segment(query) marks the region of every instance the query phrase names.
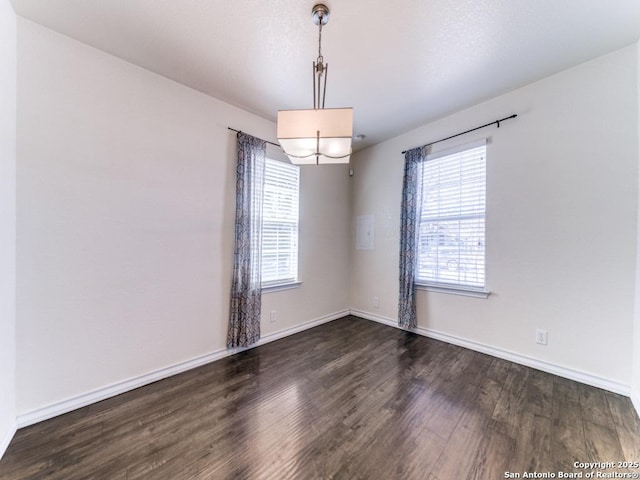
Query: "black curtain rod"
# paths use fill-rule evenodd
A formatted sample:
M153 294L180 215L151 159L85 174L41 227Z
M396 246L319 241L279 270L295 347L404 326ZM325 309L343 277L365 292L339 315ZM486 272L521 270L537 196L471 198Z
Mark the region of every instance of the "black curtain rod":
M267 143L268 143L277 147L280 147L281 149L281 145L271 142L267 140L262 140L264 141ZM242 131L234 129L235 128L228 127L228 130L235 131L233 132L239 133L243 133ZM246 133L245 131L244 133Z
M457 137L492 125L496 124L499 129L500 123L506 120L512 119L517 117L517 114L512 114L514 115L497 120L475 128L461 132L439 140L437 140L421 146L420 148L423 148ZM401 153L404 154L408 151L406 150Z

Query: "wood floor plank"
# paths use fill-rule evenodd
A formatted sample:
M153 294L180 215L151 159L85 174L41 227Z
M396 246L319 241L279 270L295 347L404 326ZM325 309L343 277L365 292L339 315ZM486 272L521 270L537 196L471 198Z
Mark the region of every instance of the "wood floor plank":
M484 437L475 455L474 461L468 476L466 478L477 480L495 479L504 478L504 472L509 471L509 464L512 457L515 443L510 437L495 430L487 428Z
M490 419L490 414L494 409L498 400L499 388L495 388L495 381L485 378L484 380L486 388L479 387L476 391L475 403L467 410L463 414L451 435L445 447L431 473L439 479L469 478L473 473L476 466L476 457L481 450ZM484 469L493 468L485 466Z
M625 460L631 462L640 461L640 441L637 440L640 438L640 419L634 410L630 399L622 396L611 393L607 393L607 401L614 425L616 431L622 448Z
M478 391L485 378L484 374L491 363L491 357L467 350L459 351L454 361L444 365L440 373L440 381L432 392L428 406L429 410L427 414L429 418L427 425L428 429L447 440L456 427L461 417L474 403L474 398L478 395Z
M535 416L544 417L551 419L552 415L552 404L554 381L554 376L545 372L530 368L526 386L526 396L524 408L527 412L533 413Z
M511 364L504 382L502 390L492 415L491 422L491 428L507 435L511 438L515 440L519 432L521 414L529 404L529 396L528 381L530 376L533 375L533 370L516 364Z
M583 423L584 427L587 458L588 462L598 462L611 461L603 459L622 459L624 456L617 434L614 430L600 424L590 422L585 418Z
M600 389L590 387L586 385L578 385L578 389L580 394L580 403L584 418L594 424L609 428L613 427L613 419L609 407L605 391Z
M515 439L513 455L509 465L509 471L514 472L547 472L553 470L554 465L551 461L552 454L551 445L552 419L545 416L541 416L531 411L525 411L519 417L519 427Z
M502 479L505 471L542 471L568 468L575 460L600 461L616 456L638 461L640 453L640 423L628 399L499 359L379 324L350 316L180 374L18 431L0 463L0 480L82 480L315 479L356 479L447 480L459 478Z
M588 458L582 411L580 400L580 388L577 383L556 376L554 383L552 417L551 448L553 455L553 468L557 471L569 471L575 461Z

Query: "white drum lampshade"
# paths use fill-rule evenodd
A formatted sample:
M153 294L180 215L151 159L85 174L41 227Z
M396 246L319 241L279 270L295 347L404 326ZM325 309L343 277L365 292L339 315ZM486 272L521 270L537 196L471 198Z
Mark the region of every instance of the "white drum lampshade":
M278 140L284 151L289 157L292 163L300 165L309 164L325 164L348 163L350 157L353 132L353 108L335 108L331 109L285 110L278 111L277 122L277 134Z

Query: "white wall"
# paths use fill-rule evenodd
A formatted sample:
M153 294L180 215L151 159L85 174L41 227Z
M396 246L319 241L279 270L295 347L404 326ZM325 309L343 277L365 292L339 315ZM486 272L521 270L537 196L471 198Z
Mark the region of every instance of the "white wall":
M275 135L275 124L156 75L20 18L18 22L18 97L17 241L17 405L19 417L32 422L85 400L106 387L225 350L233 244L235 169L235 136L229 126L272 141ZM265 311L277 310L277 323L263 322L263 335L328 317L348 309L348 248L346 233L350 219L343 203L348 198L346 168L329 171L305 170L302 174L301 274L305 283L298 289L264 295ZM65 404L56 410L56 401Z
M633 45L427 125L356 154L352 215L372 214L376 215L376 250L372 252L352 251L351 308L381 320L397 321L399 216L403 160L401 151L517 112L518 118L492 128L438 145L442 148L484 136L489 136L487 172L487 283L493 295L484 299L418 291L418 325L425 332L445 335L449 339L535 363L551 370L560 368L576 377L584 373L587 380L628 394L631 381L633 315L638 211L638 122L637 47ZM549 330L549 345L543 347L534 343L535 328ZM373 308L373 296L380 296L380 308Z
M640 416L640 233L638 237L636 272L635 297L634 324L633 341L633 355L632 378L632 390L631 398L638 413ZM640 143L640 41L637 45L638 57L638 71L637 75L638 101L638 140ZM638 227L640 232L640 212L639 210ZM638 161L640 165L640 155Z
M15 313L16 217L16 55L16 17L12 7L8 0L0 0L0 393L0 458L3 455L15 431Z

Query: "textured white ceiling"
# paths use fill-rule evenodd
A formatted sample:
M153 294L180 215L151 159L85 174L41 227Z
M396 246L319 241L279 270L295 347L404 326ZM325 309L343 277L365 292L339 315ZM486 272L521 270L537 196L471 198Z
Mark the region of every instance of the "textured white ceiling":
M435 119L637 41L640 35L640 0L371 0L326 0L332 14L323 32L323 55L330 66L326 107L354 106L354 131L368 136L358 148L376 143ZM274 121L277 110L312 107L312 62L317 54L317 28L311 21L312 0L12 0L17 14L164 76Z

